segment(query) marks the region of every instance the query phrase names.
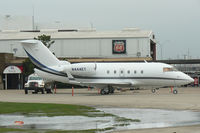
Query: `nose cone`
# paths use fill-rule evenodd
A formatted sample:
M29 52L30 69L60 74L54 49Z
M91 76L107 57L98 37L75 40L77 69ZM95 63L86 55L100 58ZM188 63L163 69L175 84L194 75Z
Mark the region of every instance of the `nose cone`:
M176 72L177 78L178 79L180 80L176 80L176 83L174 83L178 86L179 85L186 85L191 83L194 82L194 79L192 78L188 75L184 73L179 71L180 72Z
M190 83L194 82L194 79L189 76L187 77L189 77L188 80Z
M186 79L188 83L188 84L194 82L194 79L187 75L186 74Z

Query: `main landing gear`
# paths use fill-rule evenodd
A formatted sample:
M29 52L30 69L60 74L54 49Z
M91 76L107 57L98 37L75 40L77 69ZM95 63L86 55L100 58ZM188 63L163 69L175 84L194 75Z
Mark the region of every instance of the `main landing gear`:
M115 89L111 86L108 86L108 87L101 89L100 94L102 95L113 94Z
M153 92L151 93L155 93L157 89L158 90L160 89L158 88L150 90Z

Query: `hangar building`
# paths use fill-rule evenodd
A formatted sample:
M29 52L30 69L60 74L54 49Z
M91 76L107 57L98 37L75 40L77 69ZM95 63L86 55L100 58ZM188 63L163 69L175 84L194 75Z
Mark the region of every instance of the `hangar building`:
M98 32L94 30L47 30L25 31L8 31L8 30L0 32L0 53L13 53L17 57L26 57L26 55L19 42L19 41L29 39L33 39L33 38L43 34L51 36L52 40L55 40L55 42L50 48L51 51L55 53L57 57L72 58L126 58L131 58L129 57L136 58L134 57L150 58L156 61L156 45L154 35L152 31L146 31L140 30L136 28L129 29L125 29L121 31L103 32Z

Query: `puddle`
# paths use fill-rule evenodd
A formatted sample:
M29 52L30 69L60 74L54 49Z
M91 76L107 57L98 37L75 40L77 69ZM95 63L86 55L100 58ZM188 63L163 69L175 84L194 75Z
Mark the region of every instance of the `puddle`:
M112 127L113 122L114 124L114 119L111 117L93 117L75 116L64 116L46 117L42 116L38 117L31 117L20 115L0 115L0 126L8 126L10 127L15 126L14 122L17 121L23 121L24 123L23 127L22 125L21 127L25 129L43 129L62 130L83 130L94 129L98 128L101 129L109 127Z
M142 109L122 108L99 108L97 109L103 111L106 113L110 113L118 116L123 117L130 119L138 119L142 122L129 122L129 125L123 125L124 123L119 121L115 121L115 117L96 117L74 116L62 116L48 117L44 116L40 117L34 116L12 115L0 115L0 127L15 127L17 126L13 123L16 121L23 121L24 125L20 126L20 128L27 129L41 129L64 130L78 130L99 129L103 129L112 127L116 128L114 130L138 129L147 128L169 127L176 126L180 126L200 124L200 112L182 111L174 111L154 109Z
M142 121L138 123L129 123L131 124L125 127L120 127L117 129L133 129L152 128L167 127L180 126L193 125L200 124L200 112L184 111L165 110L155 109L141 109L123 108L100 108L99 110L103 111L107 113L111 113L119 116L131 119L138 119Z

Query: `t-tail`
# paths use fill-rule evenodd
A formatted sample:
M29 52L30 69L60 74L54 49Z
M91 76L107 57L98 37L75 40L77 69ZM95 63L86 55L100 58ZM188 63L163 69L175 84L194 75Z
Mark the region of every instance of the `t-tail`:
M62 61L58 60L55 56L41 41L37 40L24 40L26 41L21 41L23 48L30 59L38 68L44 71L49 73L58 75L63 76L67 76L67 73L63 71L67 70L66 69L66 66L70 66L70 63L66 61Z

